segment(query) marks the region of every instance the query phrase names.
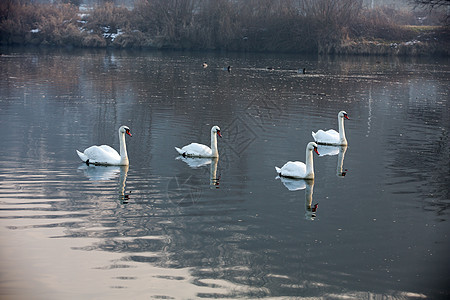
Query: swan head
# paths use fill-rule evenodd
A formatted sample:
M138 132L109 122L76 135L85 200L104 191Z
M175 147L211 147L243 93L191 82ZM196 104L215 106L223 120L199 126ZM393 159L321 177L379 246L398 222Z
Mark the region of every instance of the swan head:
M318 145L314 142L309 142L307 146L307 148L309 151L313 151L317 154L319 155L318 149Z
M122 133L127 134L131 137L132 135L130 131L129 127L125 126L121 126L119 129L119 132Z
M211 133L215 133L216 134L220 137L222 138L222 136L220 132L220 128L217 126L213 126L211 130Z
M346 112L344 111L340 111L338 115L340 118L344 118L349 120L349 118Z

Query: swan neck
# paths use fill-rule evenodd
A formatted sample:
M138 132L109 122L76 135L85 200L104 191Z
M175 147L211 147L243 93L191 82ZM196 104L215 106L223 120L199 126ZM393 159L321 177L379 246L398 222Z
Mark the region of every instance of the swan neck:
M344 126L344 118L342 117L338 117L339 130L339 134L340 140L342 144L346 144L346 138Z
M217 157L219 156L218 152L217 143L217 136L215 132L211 132L211 143L212 157Z
M125 133L123 133L119 131L120 152L121 162L121 164L126 165L128 165L128 157L127 153L125 137Z

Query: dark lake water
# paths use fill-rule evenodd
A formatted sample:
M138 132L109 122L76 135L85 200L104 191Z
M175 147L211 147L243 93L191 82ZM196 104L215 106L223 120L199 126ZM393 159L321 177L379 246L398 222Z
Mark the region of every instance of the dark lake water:
M447 299L450 295L450 194L450 60L441 58L341 57L170 52L66 51L3 49L0 59L0 237L1 241L0 290L2 299L124 299L258 298L339 299ZM314 155L315 180L311 182L277 179L275 168L290 160L305 161L305 147L312 139L311 130L337 128L337 112L345 109L350 119L345 121L348 148L319 148L322 156ZM74 152L94 145L107 144L119 149L118 127L127 124L134 136L126 139L130 163L129 167L87 167ZM209 131L214 124L220 126L223 138L218 140L219 160L180 160L174 148L193 142L210 143ZM308 74L298 74L297 69L304 67Z

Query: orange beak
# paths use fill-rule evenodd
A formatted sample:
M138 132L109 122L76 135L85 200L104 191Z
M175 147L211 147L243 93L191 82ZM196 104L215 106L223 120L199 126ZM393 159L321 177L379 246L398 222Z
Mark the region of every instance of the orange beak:
M315 150L316 154L320 155L318 151L317 147L314 147L314 152Z

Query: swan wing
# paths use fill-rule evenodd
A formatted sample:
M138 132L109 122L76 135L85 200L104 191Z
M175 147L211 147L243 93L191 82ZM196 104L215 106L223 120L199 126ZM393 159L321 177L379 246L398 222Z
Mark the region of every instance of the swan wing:
M115 155L116 154L120 156L116 150L108 145L102 145L97 147L101 148L104 151L108 153L111 153L111 155Z
M196 157L211 157L212 155L212 150L208 146L201 144L196 143L192 143L188 145L187 145L180 149L175 147L178 153L185 156Z
M290 161L289 160L280 170L280 175L285 177L298 178L304 178L306 175L306 166L303 162L295 161L294 162Z
M340 139L339 134L338 132L332 129L326 131L322 130L318 130L316 133L312 132L312 135L314 139L317 143L328 144L338 144L340 143Z
M103 145L99 146L92 146L88 148L84 151L84 155L88 156L89 162L89 163L98 164L112 164L110 165L119 164L120 162L120 156L115 149L107 145Z

